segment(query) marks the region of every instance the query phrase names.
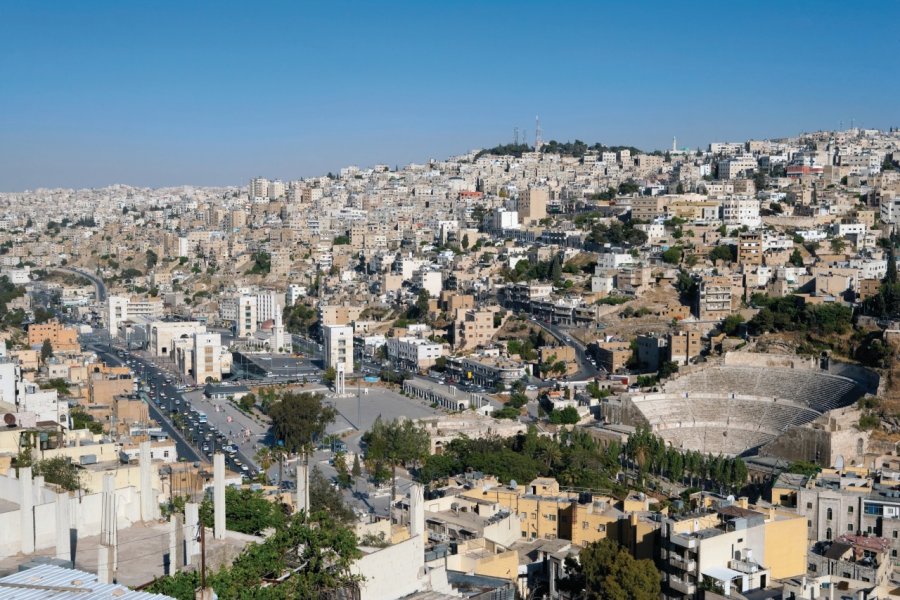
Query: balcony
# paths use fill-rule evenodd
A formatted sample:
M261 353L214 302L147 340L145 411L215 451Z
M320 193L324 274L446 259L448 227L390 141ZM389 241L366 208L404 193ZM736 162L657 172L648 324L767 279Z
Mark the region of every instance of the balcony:
M684 548L695 549L697 545L697 539L693 537L685 536L683 535L673 534L670 538L671 543Z
M686 559L674 553L672 553L669 558L669 564L674 567L683 571L692 572L696 571L696 562L690 558Z
M677 578L674 576L670 576L668 584L670 588L683 594L692 595L696 593L696 585L690 582Z
M660 555L659 559L664 561L667 560L668 556L668 552L665 548L661 548L660 551Z

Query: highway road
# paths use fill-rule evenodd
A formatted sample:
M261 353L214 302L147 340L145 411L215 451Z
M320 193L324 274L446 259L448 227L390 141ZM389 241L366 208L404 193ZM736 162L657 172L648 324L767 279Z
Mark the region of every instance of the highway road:
M96 298L98 303L103 303L106 299L106 287L102 279L93 274L77 269L66 267L51 267L47 270L58 271L78 275L88 279L94 284Z
M561 343L571 347L575 350L576 358L579 368L577 372L567 377L566 379L577 381L582 381L590 379L598 375L601 372L590 362L585 345L569 334L557 325L553 325L537 319L531 321L549 333Z
M253 447L266 428L256 425L257 435L245 438L241 433L241 427L236 423L229 427L225 415L205 410L206 406L194 406L183 391L178 389L177 379L161 365L157 365L134 353L126 354L124 358L117 356L118 349L95 343L90 346L108 364L127 364L141 380L141 386L148 385L150 389L147 395L150 414L176 443L178 455L188 461L210 463L213 453L223 451L225 447L234 446L237 452L226 452L226 464L233 471L251 476L259 469L253 461ZM198 416L201 412L206 413L208 422L203 424ZM180 428L175 421L176 417L182 423Z

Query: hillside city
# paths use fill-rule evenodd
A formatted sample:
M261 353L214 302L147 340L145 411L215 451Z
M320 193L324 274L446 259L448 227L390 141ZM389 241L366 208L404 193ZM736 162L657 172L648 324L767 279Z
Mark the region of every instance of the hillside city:
M142 188L121 184L89 189L39 189L0 194L0 380L0 589L47 592L107 591L107 598L311 598L371 600L657 599L883 599L900 597L900 382L892 379L900 357L900 293L896 257L900 241L900 131L854 128L761 139L650 151L583 141L513 141L449 158L399 166L347 167L319 177L292 179L291 173L262 173L243 186Z

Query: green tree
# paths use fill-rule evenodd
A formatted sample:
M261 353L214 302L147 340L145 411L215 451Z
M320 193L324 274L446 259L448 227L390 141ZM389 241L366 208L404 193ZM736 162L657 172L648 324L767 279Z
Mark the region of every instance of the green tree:
M731 245L717 245L709 254L710 261L722 260L727 263L734 262L737 258L736 247Z
M654 600L660 595L660 582L659 573L652 561L647 559L637 560L624 548L608 538L587 545L580 551L577 561L571 558L566 559L566 578L560 580L560 589L567 591L578 598L588 600Z
M896 258L893 251L891 251L888 262L887 267L884 283L889 284L896 284L898 281L897 267L896 262Z
M286 520L286 507L280 504L268 500L261 491L257 491L247 488L243 489L232 486L227 486L225 498L226 518L230 530L251 535L259 535L264 529L284 527ZM212 498L206 498L201 505L200 510L201 522L206 526L212 526L214 517L214 507Z
M322 381L327 384L330 385L334 383L336 379L336 371L334 367L329 366L324 372L322 377Z
M395 498L396 490L396 470L398 466L421 462L428 456L430 448L430 438L424 428L408 419L385 422L378 416L370 429L363 435L362 440L366 447L366 459L374 464L390 467L391 471L391 498Z
M309 477L310 509L311 513L325 513L338 522L347 524L353 523L356 519L352 509L346 504L340 491L334 488L317 466L312 469Z
M145 252L146 263L146 267L148 270L153 269L158 262L158 255L153 250L149 249Z
M681 261L683 252L681 246L674 246L669 248L663 252L661 257L663 261L669 264L677 264Z
M43 476L47 483L59 485L63 489L70 491L85 489L82 482L80 469L67 457L60 456L56 457L37 461L33 465L33 476Z
M41 350L41 361L45 362L54 355L53 347L51 342L49 339L45 339L42 345Z
M328 425L333 422L337 414L334 408L323 404L323 396L319 394L286 392L270 406L268 414L271 420L271 430L277 444L281 445L286 451L303 454L305 459L314 448L315 444L324 433Z
M351 475L355 478L362 476L362 472L358 452L354 455L353 466L352 464Z
M461 242L461 248L466 249L468 249L470 242L468 234L467 233L463 235Z
M841 238L835 237L830 240L830 244L831 250L835 253L842 253L846 246L846 242Z
M804 265L803 257L799 251L799 249L795 248L792 253L789 259L789 263L794 266L799 267L803 267Z
M734 313L725 318L722 325L722 330L726 335L731 336L735 335L739 327L745 320L743 316L737 313Z

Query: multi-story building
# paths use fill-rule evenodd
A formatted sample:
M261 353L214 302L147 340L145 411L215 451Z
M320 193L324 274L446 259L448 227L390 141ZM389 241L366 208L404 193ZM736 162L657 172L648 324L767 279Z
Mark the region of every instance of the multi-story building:
M737 260L738 264L751 267L757 266L761 266L763 262L763 252L764 244L762 232L746 232L739 235L737 250Z
M659 560L663 566L663 597L669 599L694 599L700 589L711 587L722 589L726 598L734 591L744 592L765 587L774 579L800 576L806 573L806 542L804 538L805 520L797 515L772 508L749 508L745 497L734 503L723 499L709 510L681 514L666 518L662 522Z
M732 197L722 200L721 205L722 219L725 224L729 226L746 226L750 228L755 228L761 226L760 208L760 204L758 200L752 198L736 197Z
M544 187L529 187L520 193L518 200L518 217L520 222L526 225L532 223L539 221L547 216L547 205L549 201L549 190Z
M512 360L488 356L469 356L465 357L452 357L447 360L447 371L455 380L470 382L487 387L494 387L500 384L508 388L525 375L524 367L519 363Z
M387 358L397 367L413 371L425 371L436 363L437 359L443 355L443 346L425 339L406 336L395 338L387 338L386 343Z
M667 335L668 343L668 360L683 366L688 364L690 360L699 356L702 350L702 338L699 332L691 330L676 331Z
M695 313L699 320L712 321L723 319L732 313L732 279L727 276L704 276L700 281L695 303Z
M480 346L485 346L489 344L497 330L494 323L495 310L481 310L471 309L458 311L453 326L453 345L456 350L470 350Z
M222 375L221 352L222 354L221 337L219 333L198 333L193 336L193 377L198 384L213 381L221 381Z
M143 318L151 319L162 317L164 308L162 299L115 296L108 296L107 301L105 320L108 332L113 336L117 335L121 324L132 319Z
M324 354L326 367L337 369L339 365L343 365L345 374L352 374L354 370L353 335L353 327L346 325L323 325L322 328L324 343Z
M34 347L40 346L48 339L54 351L64 352L71 351L76 351L80 349L77 336L77 330L74 328L68 328L61 325L58 321L54 319L43 324L33 323L28 326L28 342L29 346Z
M610 373L615 373L624 368L631 357L633 353L629 341L598 341L590 345L588 349L591 354L596 358L598 365L604 368Z

